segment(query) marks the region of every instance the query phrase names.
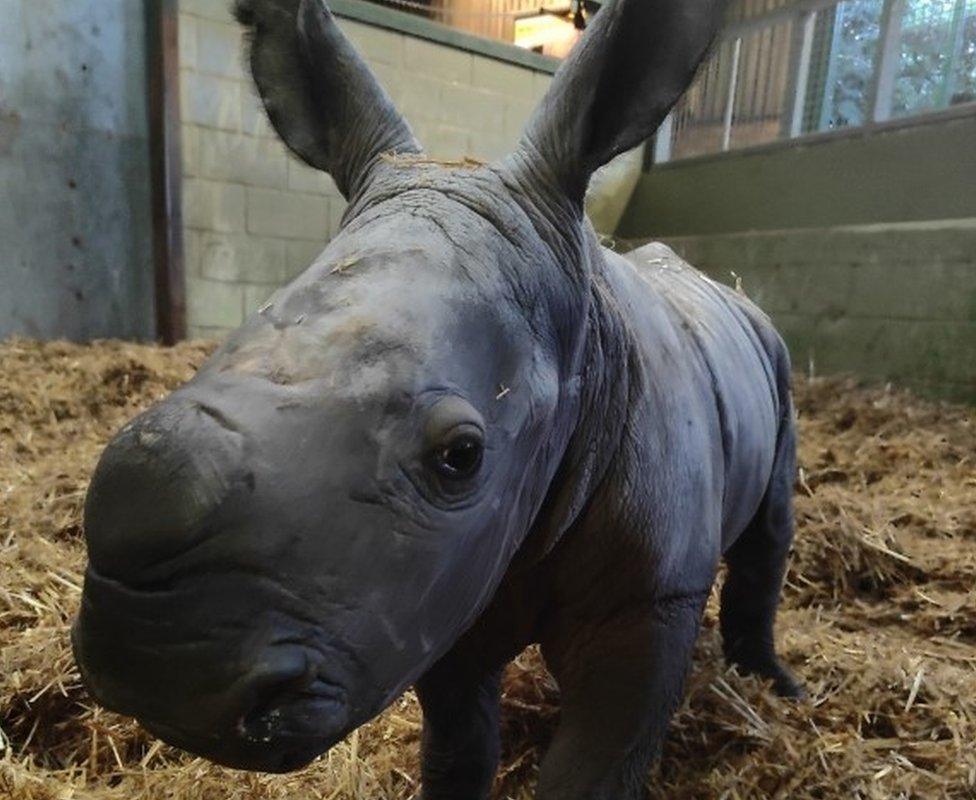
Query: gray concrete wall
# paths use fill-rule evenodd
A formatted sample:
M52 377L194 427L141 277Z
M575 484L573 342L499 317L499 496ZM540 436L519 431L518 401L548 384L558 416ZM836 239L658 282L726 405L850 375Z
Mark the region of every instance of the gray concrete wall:
M0 337L14 334L45 338L62 337L81 340L99 337L147 338L153 336L150 205L145 84L145 41L142 3L124 0L10 0L4 3L0 37Z
M976 403L976 113L840 137L826 137L796 145L680 162L644 174L618 231L620 238L663 240L713 277L731 283L740 275L747 293L771 314L789 344L797 368L822 373L845 371L876 379L890 379L928 394Z
M889 379L923 393L976 403L976 219L941 222L904 223L664 238L685 259L731 285L739 275L745 293L771 315L790 346L796 369L817 374L851 372L874 379Z
M345 205L331 180L290 157L271 131L243 67L239 29L229 18L226 0L182 0L179 10L188 320L191 336L222 336L262 303L273 290L303 270L336 231ZM340 25L367 60L433 157L452 158L467 155L489 160L510 151L535 104L547 88L556 62L524 51L461 34L422 19L364 3L339 0L330 4L341 17Z

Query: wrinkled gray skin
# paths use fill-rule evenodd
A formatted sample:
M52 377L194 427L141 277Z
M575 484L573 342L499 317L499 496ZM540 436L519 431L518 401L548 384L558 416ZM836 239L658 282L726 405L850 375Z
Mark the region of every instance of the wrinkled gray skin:
M331 175L351 202L341 231L304 275L278 293L219 349L193 380L126 426L106 449L91 483L85 521L90 561L73 643L91 694L168 741L226 765L279 772L304 766L415 684L424 710L423 798L486 798L499 755L499 676L505 664L531 642L539 642L561 689L562 718L540 773L538 798L637 798L680 694L702 610L723 555L730 566L720 613L727 658L793 696L800 691L773 652L773 620L791 534L790 498L794 456L787 352L765 316L744 298L708 280L661 246L642 248L625 259L600 248L583 214L583 194L592 171L651 134L690 80L711 40L723 9L720 0L620 0L605 7L552 85L513 156L475 169L432 163L321 4L310 0L244 0L237 13L251 33L251 69L271 120L289 148Z

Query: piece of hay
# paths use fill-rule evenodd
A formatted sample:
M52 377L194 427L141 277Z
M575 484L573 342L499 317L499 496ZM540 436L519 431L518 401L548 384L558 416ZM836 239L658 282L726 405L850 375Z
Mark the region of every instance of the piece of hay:
M800 705L779 700L767 687L724 668L717 628L717 590L708 605L686 697L674 721L661 761L648 777L654 799L715 800L722 798L971 798L976 796L976 428L970 411L840 379L797 380L796 394L801 440L797 503L798 536L778 625L782 656L807 684L811 700ZM14 340L0 344L0 797L15 800L178 798L182 800L324 798L335 800L405 800L417 792L420 713L412 693L303 772L285 776L250 775L214 766L159 743L130 721L95 707L80 687L66 637L78 600L84 560L80 515L87 480L104 443L127 419L190 377L211 347L193 342L169 349L112 342L84 346ZM504 751L495 797L528 800L543 750L558 720L558 691L533 647L509 668L502 702Z

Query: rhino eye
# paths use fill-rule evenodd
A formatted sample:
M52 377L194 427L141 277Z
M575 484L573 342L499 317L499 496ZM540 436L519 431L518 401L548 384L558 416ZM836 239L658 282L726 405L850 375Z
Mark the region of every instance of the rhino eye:
M483 443L479 434L473 431L465 431L454 436L434 453L434 465L437 471L442 477L454 480L460 480L472 477L478 470L481 464L483 456Z

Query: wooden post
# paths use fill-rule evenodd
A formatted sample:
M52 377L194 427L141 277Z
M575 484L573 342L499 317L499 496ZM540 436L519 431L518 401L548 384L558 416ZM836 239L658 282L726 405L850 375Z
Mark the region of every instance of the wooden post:
M168 346L186 337L186 314L184 270L182 209L182 177L180 136L178 22L178 0L145 0L149 134L156 329L157 338Z

